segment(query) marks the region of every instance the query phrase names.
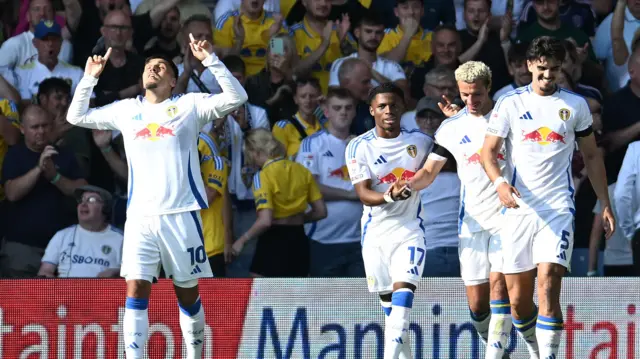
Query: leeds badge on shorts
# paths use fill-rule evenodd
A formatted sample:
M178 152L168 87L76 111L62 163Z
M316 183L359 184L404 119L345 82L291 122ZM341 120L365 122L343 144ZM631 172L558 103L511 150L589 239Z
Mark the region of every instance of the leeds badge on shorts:
M417 147L414 145L408 145L406 149L408 154L413 158L415 158L417 155Z

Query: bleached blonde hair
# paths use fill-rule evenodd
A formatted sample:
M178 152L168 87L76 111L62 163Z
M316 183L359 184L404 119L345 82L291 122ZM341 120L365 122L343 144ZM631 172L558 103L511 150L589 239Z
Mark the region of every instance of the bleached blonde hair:
M283 145L274 137L270 131L262 128L258 128L249 131L244 140L243 149L246 158L252 162L255 162L255 160L259 154L264 154L270 158L284 157L286 155L286 151Z
M455 77L456 81L469 83L473 83L477 81L481 82L485 85L487 89L490 89L492 84L492 74L490 69L487 65L482 62L476 61L468 61L458 67L455 71Z

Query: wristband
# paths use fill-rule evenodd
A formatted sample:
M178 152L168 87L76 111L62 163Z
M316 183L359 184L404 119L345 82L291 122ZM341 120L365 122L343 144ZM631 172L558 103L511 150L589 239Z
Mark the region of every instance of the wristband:
M384 199L386 203L391 203L395 202L393 198L392 197L390 192L386 192L383 196Z
M111 152L113 148L110 145L104 148L101 148L101 152L103 153L107 153Z
M53 179L49 182L52 184L54 184L58 182L61 176L61 175L57 172Z
M498 186L503 183L507 183L506 179L504 177L500 176L492 183L497 191Z

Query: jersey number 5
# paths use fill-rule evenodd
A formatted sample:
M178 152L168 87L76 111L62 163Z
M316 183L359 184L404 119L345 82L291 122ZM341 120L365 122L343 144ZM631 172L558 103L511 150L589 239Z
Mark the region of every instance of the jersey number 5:
M206 254L204 248L204 246L200 246L194 249L194 247L191 247L187 248L187 252L188 251L190 255L191 265L195 265L196 262L200 264L204 263L207 259Z
M410 252L410 264L414 264L415 261L416 251L418 252L420 256L416 265L420 266L421 265L425 255L425 251L424 249L419 247L412 246L407 248Z

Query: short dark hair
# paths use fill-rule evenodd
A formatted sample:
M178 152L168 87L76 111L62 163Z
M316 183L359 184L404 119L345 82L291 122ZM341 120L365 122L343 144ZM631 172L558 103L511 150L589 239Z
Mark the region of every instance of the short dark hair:
M168 63L169 68L173 71L174 76L177 80L179 73L178 69L176 65L171 58L164 54L155 54L146 58L144 65L146 66L150 61L156 59L160 59Z
M382 18L378 12L372 9L367 9L363 12L362 16L356 25L359 26L365 25L372 26L384 26L384 22Z
M527 43L520 43L520 42L511 45L507 54L508 61L512 64L516 63L520 63L526 61L527 57L527 52L529 44Z
M71 96L71 84L63 79L56 77L52 77L44 80L39 84L38 89L37 97L44 96L48 96L53 93L58 93L58 92L66 94Z
M319 81L317 78L309 76L304 76L306 77L300 77L296 78L295 83L294 94L298 92L296 91L301 87L306 85L310 85L317 89L318 91L322 91L322 89Z
M211 22L211 18L206 15L202 14L196 14L187 18L184 22L182 26L182 29L186 29L192 22L200 22L211 25L212 21Z
M246 65L242 58L240 56L234 55L228 55L222 59L222 62L225 66L230 72L235 72L245 74L246 72Z
M456 34L458 34L458 31L455 26L448 24L439 24L441 25L437 25L435 29L433 30L433 34L434 36L438 33L442 31L450 31Z
M467 9L466 8L469 1L485 1L486 5L487 4L489 11L491 8L492 4L492 0L464 0L463 5L463 9Z
M388 82L377 86L371 89L368 96L368 103L371 104L374 98L379 94L384 94L389 93L394 94L401 98L404 102L404 93L402 89L393 83Z
M527 49L526 58L529 61L537 61L543 58L550 59L560 62L564 61L566 55L566 51L562 40L553 37L545 36L541 36L533 40Z
M416 1L420 3L420 4L424 6L422 0L396 0L396 6L407 3L411 1Z
M353 101L355 103L356 101L351 92L344 88L340 87L330 87L327 92L327 94L325 97L327 102L332 98L344 99L348 99Z

